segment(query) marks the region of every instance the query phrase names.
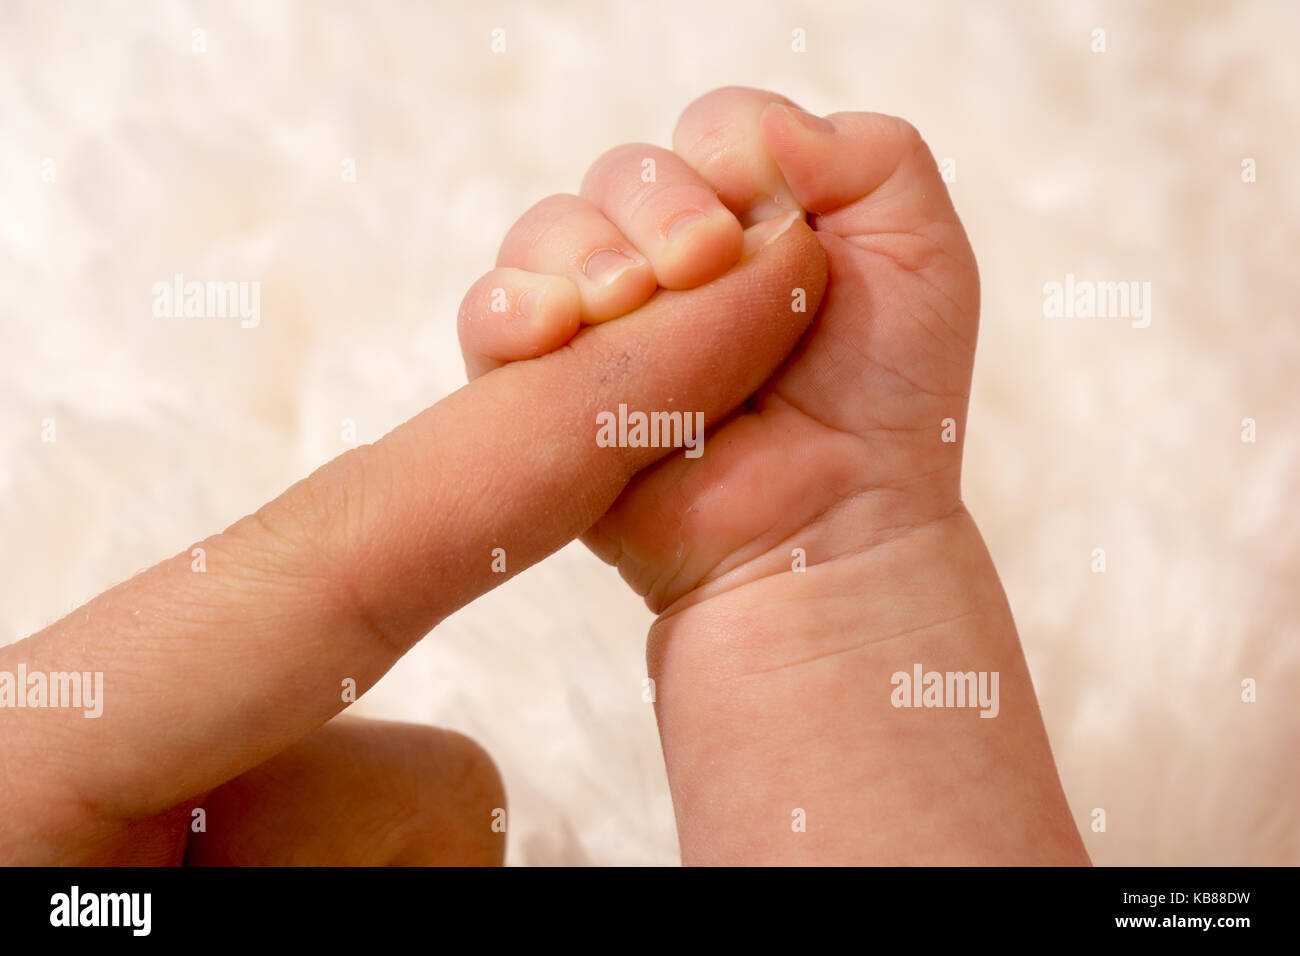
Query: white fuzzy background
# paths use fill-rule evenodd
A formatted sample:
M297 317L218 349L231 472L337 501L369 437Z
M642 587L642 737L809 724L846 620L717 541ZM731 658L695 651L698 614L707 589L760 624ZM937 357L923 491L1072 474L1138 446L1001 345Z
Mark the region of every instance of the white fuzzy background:
M981 263L985 301L967 453L966 496L991 545L1015 610L1069 799L1096 863L1300 863L1300 479L1300 322L1299 7L1288 3L599 3L0 3L0 643L19 639L106 587L230 523L343 449L339 422L352 417L368 442L464 382L453 323L462 291L490 265L507 225L539 197L575 189L589 161L623 140L668 142L676 114L698 94L727 83L777 89L816 112L865 108L907 116L958 169L952 190ZM359 713L446 725L476 735L499 760L511 798L510 862L663 864L678 860L672 816L651 709L639 699L648 612L611 570L574 545L448 620L355 707ZM151 285L179 271L191 278L262 282L262 324L153 318ZM1080 278L1153 282L1153 322L1044 319L1042 285L1070 271ZM1258 682L1258 704L1240 702L1242 679ZM1087 828L1094 807L1107 810L1107 833ZM1241 442L1242 418L1257 420L1258 442ZM1242 183L1242 158L1257 160L1258 182ZM1094 547L1106 549L1107 573L1089 571ZM1106 29L1106 53L1090 52L1092 28ZM57 442L39 441L44 418L56 419ZM357 183L341 182L342 159L356 160ZM791 52L793 29L807 31L807 53ZM490 52L495 27L506 29L506 53ZM205 30L207 52L192 52L192 30Z

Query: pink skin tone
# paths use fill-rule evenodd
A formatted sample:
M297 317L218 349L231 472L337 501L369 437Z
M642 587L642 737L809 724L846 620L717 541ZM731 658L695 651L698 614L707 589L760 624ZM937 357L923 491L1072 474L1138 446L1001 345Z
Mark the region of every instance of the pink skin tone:
M347 684L358 697L443 618L592 527L637 473L667 453L664 449L596 449L587 422L621 402L659 408L673 398L718 423L764 383L801 339L826 283L825 255L803 222L759 224L747 232L680 159L659 149L658 188L646 189L617 156L597 162L582 189L601 202L562 196L531 209L506 239L498 269L469 291L461 320L471 322L476 302L487 316L527 321L524 331L481 328L498 353L486 366L546 351L481 377L372 444L340 456L246 518L115 587L26 640L0 648L0 671L104 672L103 714L94 720L70 708L0 708L0 860L11 864L498 863L506 837L492 826L507 802L491 759L469 739L432 728L335 717L348 706ZM595 252L624 252L628 268L592 270ZM808 289L809 313L792 313L786 304L791 283ZM574 223L594 245L581 249L565 237ZM193 832L192 810L207 811L207 832ZM492 569L497 548L506 551L508 574ZM194 571L196 546L204 549L206 571ZM660 283L698 285L686 291L660 291ZM697 211L704 219L675 229ZM490 311L503 295L507 313Z
M65 709L0 709L0 861L11 863L494 863L504 850L490 819L506 801L490 759L470 741L435 729L340 718L345 680L362 693L441 619L499 583L490 555L504 547L512 575L580 535L660 611L648 648L685 862L1087 862L1063 798L1005 598L959 493L960 443L940 443L940 420L951 416L962 434L979 304L974 261L927 151L905 123L869 114L836 114L821 133L814 118L770 107L788 100L755 90L723 89L692 104L679 124L673 152L642 145L619 147L597 160L576 196L551 197L529 210L506 237L495 269L469 289L458 322L472 383L377 441L338 458L248 517L109 591L29 639L0 649L0 670L104 671L106 701L99 720ZM595 414L618 406L703 411L711 429L703 458L593 444ZM1000 715L986 721L970 710L897 710L890 705L890 675L920 662L928 670L999 671ZM208 832L191 831L191 810L208 810ZM807 572L790 571L792 549L807 552ZM205 548L207 572L192 571L194 546ZM791 311L792 290L806 295L807 312Z
M974 257L931 155L914 128L895 118L865 112L812 117L774 93L730 87L705 96L686 109L673 139L677 151L744 225L802 207L827 255L830 280L819 311L799 349L739 412L709 433L703 458L670 457L642 472L584 538L596 553L613 564L659 615L649 635L648 657L683 858L688 863L1084 864L1088 860L1065 800L1011 615L997 573L960 495L961 452L979 312L979 282ZM896 708L891 675L924 671L998 673L998 716L983 720L973 708ZM471 373L483 369L473 332L493 319L462 315L462 341ZM793 571L795 548L806 556L806 572Z

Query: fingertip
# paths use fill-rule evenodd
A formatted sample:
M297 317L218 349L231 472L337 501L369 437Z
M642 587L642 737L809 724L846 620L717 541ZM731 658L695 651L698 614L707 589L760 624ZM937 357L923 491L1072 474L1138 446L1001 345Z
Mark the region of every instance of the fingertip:
M769 105L760 117L760 135L767 150L799 202L809 211L819 215L835 211L874 192L901 171L910 191L922 199L932 190L946 196L946 188L912 190L911 184L930 185L939 177L918 130L905 120L886 114L864 112L839 112L820 118L797 108Z
M795 105L787 98L768 91L739 87L726 87L707 94L690 104L680 118L673 135L674 148L709 184L745 228L768 218L785 214L799 206L765 145L759 130L759 117L772 104Z
M755 254L761 249L778 241L794 226L795 222L803 220L801 211L794 211L782 216L766 220L745 230L743 240L743 256L747 258Z
M618 250L600 249L592 253L583 265L584 289L580 291L575 284L572 289L580 295L580 321L589 324L599 324L629 313L646 301L659 286L652 263L638 253L628 254Z
M526 293L521 304L521 313L531 326L528 337L535 347L535 356L552 351L564 344L576 334L582 323L582 308L581 295L575 283L566 278L558 276L545 276L543 282Z
M660 286L673 290L691 289L717 278L737 262L742 254L744 239L742 226L732 213L724 209L711 215L680 219L670 225L667 231L668 244L655 261L655 273Z
M488 273L472 286L462 305L458 319L458 331L468 376L471 380L506 363L532 358L556 350L577 333L582 321L581 297L577 286L565 277L532 273L514 268L499 268Z
M813 133L820 134L835 133L836 127L831 118L818 116L792 104L778 103L774 102L765 107L760 116L760 126L766 135L769 128L779 131L783 129L799 133Z
M759 118L759 130L765 147L798 200L803 201L799 188L822 160L836 130L834 123L828 119L816 116L796 107L773 102L764 109Z

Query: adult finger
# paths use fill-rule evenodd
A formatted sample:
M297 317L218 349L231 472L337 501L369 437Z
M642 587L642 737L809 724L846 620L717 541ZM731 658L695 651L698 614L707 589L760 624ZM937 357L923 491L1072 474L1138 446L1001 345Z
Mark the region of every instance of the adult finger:
M565 349L488 373L404 424L376 444L349 451L237 524L101 595L36 635L0 650L0 673L87 675L101 710L93 720L70 708L0 708L0 767L6 767L0 810L39 815L46 836L87 812L141 818L214 788L278 753L319 726L377 680L412 644L453 611L572 540L610 506L631 476L670 450L662 447L604 447L597 442L598 414L630 410L699 413L707 423L722 418L760 386L796 344L817 308L825 283L825 253L804 223L793 221L755 227L748 241L769 240L719 279L688 292L662 292L619 322L587 328ZM792 289L803 288L808 310L792 311Z

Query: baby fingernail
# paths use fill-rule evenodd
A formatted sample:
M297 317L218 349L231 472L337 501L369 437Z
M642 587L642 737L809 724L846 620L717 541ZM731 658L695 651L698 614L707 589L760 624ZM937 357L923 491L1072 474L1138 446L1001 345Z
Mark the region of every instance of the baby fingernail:
M521 316L531 319L536 319L541 313L541 301L545 293L545 289L530 288L524 291L520 296L518 302L518 311Z
M745 230L742 255L747 256L753 254L761 248L774 242L787 232L797 219L802 219L802 214L799 210L780 218L767 220Z
M702 211L690 210L678 214L670 223L665 234L666 238L671 241L677 238L708 218Z
M777 103L777 108L783 111L799 124L812 131L824 133L830 133L835 131L834 125L829 121L796 107L792 107Z
M636 261L620 252L610 249L596 251L589 257L584 265L584 274L593 282L600 285L609 285L622 273L636 264Z

